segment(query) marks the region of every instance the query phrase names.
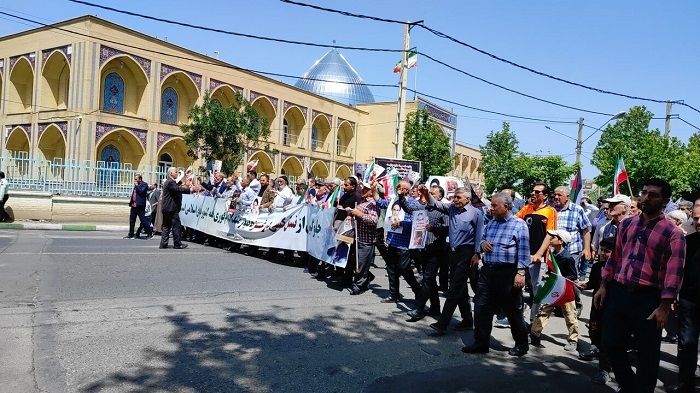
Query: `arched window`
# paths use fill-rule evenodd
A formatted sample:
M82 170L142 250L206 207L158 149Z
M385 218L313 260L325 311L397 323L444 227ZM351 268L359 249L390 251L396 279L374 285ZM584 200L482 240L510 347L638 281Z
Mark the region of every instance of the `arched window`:
M172 88L168 87L163 91L162 95L161 118L161 122L171 124L177 124L178 118L178 97L176 91Z
M124 82L121 76L116 73L110 73L105 77L103 97L103 111L121 114L124 113Z
M170 154L166 153L164 153L160 155L158 164L158 168L159 172L164 173L171 167L173 166L173 160Z
M289 145L290 142L289 127L287 119L285 118L283 121L283 144L285 145Z
M314 152L317 148L318 140L318 130L315 124L312 127L311 144L311 148Z

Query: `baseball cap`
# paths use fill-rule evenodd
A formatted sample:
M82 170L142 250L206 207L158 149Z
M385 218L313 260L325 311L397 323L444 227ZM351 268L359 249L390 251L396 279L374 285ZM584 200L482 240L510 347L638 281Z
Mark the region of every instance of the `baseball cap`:
M553 236L555 236L561 239L563 243L569 244L572 240L571 234L567 231L563 230L548 230L547 233Z
M617 194L611 198L604 199L603 202L608 203L624 203L626 206L631 207L631 198L628 196L621 194Z

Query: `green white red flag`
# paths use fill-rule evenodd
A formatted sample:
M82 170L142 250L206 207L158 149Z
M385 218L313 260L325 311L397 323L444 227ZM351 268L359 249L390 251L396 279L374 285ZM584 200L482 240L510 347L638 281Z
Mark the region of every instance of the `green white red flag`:
M629 179L622 157L618 157L618 160L614 180L613 187L614 185L614 190L613 195L623 194L620 190L622 184Z
M583 196L582 189L582 182L581 171L580 167L579 167L573 180L571 186L571 200L575 205L580 205Z
M417 66L417 53L413 51L410 51L408 55L407 68L408 69L412 68L416 66ZM402 60L398 62L397 62L394 68L394 73L398 73L401 72L401 65L403 60Z
M363 181L369 183L370 183L375 180L377 180L382 173L385 172L385 168L373 162L368 166L363 175Z
M340 186L336 186L333 192L329 197L326 202L326 206L329 207L333 207L336 203L337 199L338 199L341 187Z
M399 175L395 168L389 167L386 172L386 173L380 180L381 183L384 189L384 198L390 198L396 195L396 190L398 187L399 179Z
M561 306L567 303L575 300L574 283L561 275L560 271L555 259L554 253L550 250L549 258L547 258L547 264L553 272L549 273L542 286L532 300L534 304L547 304L555 306Z

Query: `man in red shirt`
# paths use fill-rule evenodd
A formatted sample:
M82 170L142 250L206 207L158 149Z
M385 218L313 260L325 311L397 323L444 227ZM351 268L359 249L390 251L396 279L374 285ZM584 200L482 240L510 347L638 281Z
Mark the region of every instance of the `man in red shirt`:
M646 393L654 391L659 371L661 333L667 322L672 302L677 298L683 275L686 245L683 231L665 218L663 211L672 194L671 186L664 180L653 178L645 182L639 200L642 214L620 222L613 251L602 271L601 287L594 297L594 307L603 309L603 330L602 345L607 348L614 374L622 392ZM638 365L636 375L631 367L627 354L628 337L634 334L638 358Z

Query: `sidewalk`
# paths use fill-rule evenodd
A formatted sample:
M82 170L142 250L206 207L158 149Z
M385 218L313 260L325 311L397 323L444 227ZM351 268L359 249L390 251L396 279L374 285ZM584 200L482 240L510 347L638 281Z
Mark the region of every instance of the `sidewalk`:
M19 220L9 223L0 223L0 229L31 230L56 230L79 231L121 231L126 232L130 229L128 225L91 224L89 223L75 223L65 224L26 220Z

